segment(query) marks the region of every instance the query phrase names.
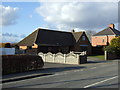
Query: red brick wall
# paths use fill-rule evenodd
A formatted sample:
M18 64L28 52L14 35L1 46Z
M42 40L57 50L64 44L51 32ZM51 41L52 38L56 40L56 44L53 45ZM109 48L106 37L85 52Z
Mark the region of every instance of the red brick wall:
M109 44L110 42L114 37L115 39L115 36L107 36L109 37L105 36L92 36L92 46L103 45L107 45L107 39ZM104 38L104 42L103 40Z

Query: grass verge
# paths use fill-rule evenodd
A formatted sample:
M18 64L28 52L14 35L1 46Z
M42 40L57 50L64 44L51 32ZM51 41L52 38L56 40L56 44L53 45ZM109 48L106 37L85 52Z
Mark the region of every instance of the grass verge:
M105 59L104 55L94 55L90 56L87 57L90 57L97 58L101 60L105 60Z

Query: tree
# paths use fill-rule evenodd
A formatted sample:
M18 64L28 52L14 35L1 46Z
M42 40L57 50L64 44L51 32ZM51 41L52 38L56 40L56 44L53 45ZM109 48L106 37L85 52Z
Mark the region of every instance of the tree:
M116 48L116 54L119 55L120 55L120 36L118 37L117 37L111 40L110 45Z
M0 48L11 48L11 44L9 43L0 43Z
M91 36L95 34L97 32L93 30L86 30L86 32L87 36L91 43Z
M111 44L104 49L110 53L116 53L118 57L119 55L120 57L120 35L119 37L113 38L110 43Z
M118 37L117 37L111 40L110 45L116 47L120 47L120 36Z
M104 46L104 50L108 52L109 53L116 53L116 48L113 46L110 45L105 47Z
M6 43L5 46L5 48L11 48L11 44L10 43Z

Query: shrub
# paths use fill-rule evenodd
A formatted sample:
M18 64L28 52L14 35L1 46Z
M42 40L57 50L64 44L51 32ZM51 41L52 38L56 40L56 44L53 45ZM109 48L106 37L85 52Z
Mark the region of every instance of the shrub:
M92 54L95 55L103 55L104 54L104 50L102 45L101 47L92 47Z
M109 53L116 53L116 48L114 46L108 45L110 46L104 47L104 50L108 52Z
M2 55L2 72L3 74L7 74L19 72L22 72L26 71L33 70L41 69L44 65L44 63L41 57L40 56L28 55Z
M120 36L118 37L117 37L111 40L110 45L116 47L120 47Z
M111 40L110 45L105 48L104 50L105 50L109 53L114 53L118 56L116 57L120 57L120 36L118 37L117 37Z
M111 41L110 45L114 47L115 47L116 51L115 51L118 56L120 53L120 36L118 37L117 37L111 40Z

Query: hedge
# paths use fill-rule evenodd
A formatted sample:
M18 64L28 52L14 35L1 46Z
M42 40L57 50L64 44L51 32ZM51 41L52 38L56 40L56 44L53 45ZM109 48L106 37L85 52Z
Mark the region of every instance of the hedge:
M92 47L92 54L95 55L104 55L104 51L103 46L99 47Z
M22 72L32 70L36 70L41 69L44 65L44 63L41 57L40 56L30 55L2 55L2 74L5 75L3 74L8 74Z

